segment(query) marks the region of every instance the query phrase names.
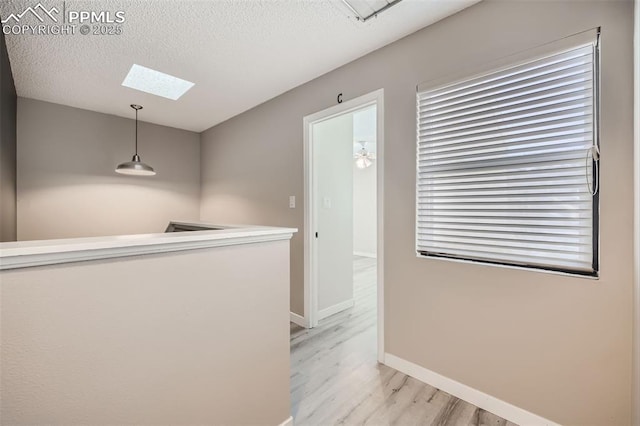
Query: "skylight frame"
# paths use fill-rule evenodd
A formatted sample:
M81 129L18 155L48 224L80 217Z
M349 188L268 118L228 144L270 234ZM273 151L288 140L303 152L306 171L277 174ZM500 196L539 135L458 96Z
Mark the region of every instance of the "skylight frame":
M356 10L356 8L347 0L342 0L345 5L356 15L356 19L364 23L372 18L377 17L381 13L394 6L401 2L403 0L391 0L393 1L385 0L387 4L381 8L374 11L368 15L364 16Z

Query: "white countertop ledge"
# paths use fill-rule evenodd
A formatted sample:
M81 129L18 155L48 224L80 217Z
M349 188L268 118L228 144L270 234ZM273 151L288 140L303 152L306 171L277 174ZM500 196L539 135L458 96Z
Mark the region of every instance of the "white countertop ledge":
M96 237L26 241L0 243L0 270L4 270L94 260L197 249L264 242L290 239L297 229L293 228L234 225L219 225L196 222L190 222L189 224L209 226L223 229L196 231Z

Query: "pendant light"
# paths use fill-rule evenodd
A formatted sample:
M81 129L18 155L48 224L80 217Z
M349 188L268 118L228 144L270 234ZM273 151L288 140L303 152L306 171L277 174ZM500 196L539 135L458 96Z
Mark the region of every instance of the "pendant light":
M375 153L366 150L365 146L366 142L364 141L360 141L361 149L354 155L356 167L360 169L364 169L370 167L373 163L376 158Z
M136 117L135 122L135 153L131 161L119 164L115 171L121 174L144 176L154 176L156 173L152 167L142 162L138 154L138 111L144 108L139 105L133 104L129 106L135 110Z

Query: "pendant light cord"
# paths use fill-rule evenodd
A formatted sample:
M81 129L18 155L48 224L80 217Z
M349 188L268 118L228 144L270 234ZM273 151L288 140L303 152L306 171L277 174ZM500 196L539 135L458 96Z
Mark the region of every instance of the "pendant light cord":
M135 154L137 157L138 153L138 109L135 109L136 113L135 130Z

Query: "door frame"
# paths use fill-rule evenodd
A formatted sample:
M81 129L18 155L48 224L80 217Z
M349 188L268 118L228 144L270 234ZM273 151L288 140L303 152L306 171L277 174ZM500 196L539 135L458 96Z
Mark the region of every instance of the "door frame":
M376 261L377 265L377 357L379 362L384 362L384 236L384 97L384 89L379 89L366 94L303 117L304 153L304 186L305 190L304 201L304 322L309 329L318 325L318 313L317 302L318 298L317 277L317 250L314 235L315 224L314 203L315 183L313 179L313 148L312 125L372 105L376 105L376 165L377 255Z

